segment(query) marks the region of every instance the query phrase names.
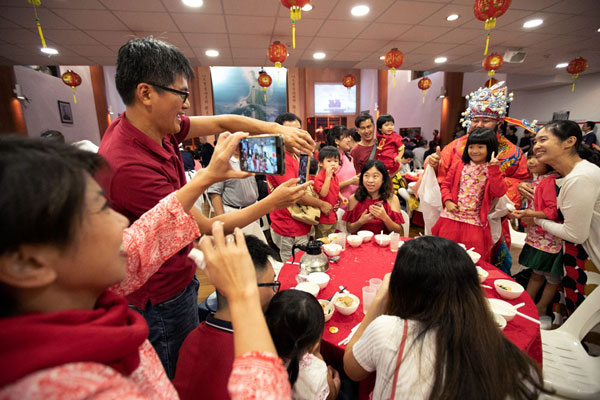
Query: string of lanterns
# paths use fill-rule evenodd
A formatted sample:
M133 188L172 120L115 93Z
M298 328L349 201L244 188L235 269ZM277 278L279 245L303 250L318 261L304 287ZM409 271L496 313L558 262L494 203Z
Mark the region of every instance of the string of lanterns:
M485 22L484 28L487 31L484 55L487 55L490 41L491 30L496 26L496 19L503 15L507 11L511 4L511 0L475 0L473 8L475 17L479 20Z

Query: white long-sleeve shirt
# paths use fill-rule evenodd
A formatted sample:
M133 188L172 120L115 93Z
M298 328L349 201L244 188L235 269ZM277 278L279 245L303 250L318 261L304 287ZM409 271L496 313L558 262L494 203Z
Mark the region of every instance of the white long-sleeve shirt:
M600 267L600 168L584 159L576 164L572 171L563 178L557 179L556 183L560 190L557 200L557 206L563 215L564 223L558 223L544 219L535 219L535 223L548 232L564 240L577 244L582 244L594 264Z

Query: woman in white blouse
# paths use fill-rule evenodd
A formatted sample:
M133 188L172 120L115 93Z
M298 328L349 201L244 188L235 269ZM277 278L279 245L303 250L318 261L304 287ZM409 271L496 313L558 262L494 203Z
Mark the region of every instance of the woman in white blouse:
M600 266L600 167L600 154L585 147L582 142L582 133L578 125L573 121L564 120L552 122L546 125L536 134L534 151L538 160L553 167L562 177L556 181L558 195L557 206L564 219L563 224L544 219L534 219L535 223L548 232L565 240L565 277L561 283L564 288L567 310L570 314L584 300L586 295L578 289L587 283L586 269L590 268L590 261L596 266Z

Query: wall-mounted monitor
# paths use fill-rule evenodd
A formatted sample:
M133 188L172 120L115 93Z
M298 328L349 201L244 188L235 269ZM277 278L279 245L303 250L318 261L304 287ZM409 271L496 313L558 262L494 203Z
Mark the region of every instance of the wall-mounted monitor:
M356 98L356 86L349 88L344 87L341 83L314 83L314 93L315 115L332 115L355 114L357 109Z

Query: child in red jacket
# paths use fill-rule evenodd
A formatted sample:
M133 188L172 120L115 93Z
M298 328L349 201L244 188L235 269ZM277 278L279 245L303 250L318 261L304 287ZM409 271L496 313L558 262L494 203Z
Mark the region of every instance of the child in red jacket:
M490 129L475 129L469 136L462 157L462 163L455 163L440 186L444 208L438 221L432 229L434 235L444 237L463 244L468 248L474 247L476 252L480 254L483 260L489 262L493 244L491 238L491 233L487 217L494 199L503 196L506 192L506 184L504 183L499 160L494 156L498 151L498 142L495 134Z

